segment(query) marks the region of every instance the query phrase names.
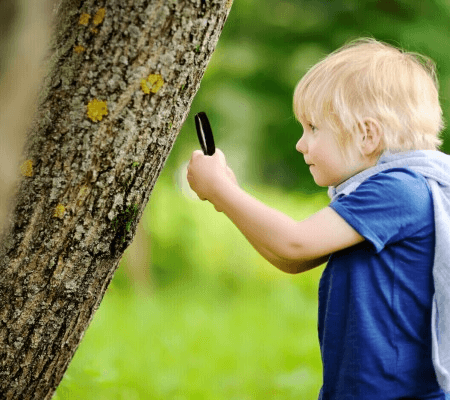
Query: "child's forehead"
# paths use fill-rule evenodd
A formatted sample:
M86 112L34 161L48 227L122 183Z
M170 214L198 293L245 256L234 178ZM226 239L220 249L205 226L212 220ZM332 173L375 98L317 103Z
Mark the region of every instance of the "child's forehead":
M322 120L323 120L323 116L321 116L319 112L314 112L311 110L302 110L301 114L299 116L299 120L302 125L312 123L317 123Z
M309 101L305 98L301 99L297 104L297 111L296 115L301 123L311 123L315 125L320 124L329 124L334 125L337 118L339 121L339 114L335 111L331 100L327 97L328 98L314 98Z
M313 120L317 120L323 118L323 111L324 102L328 102L328 98L324 98L316 93L306 93L302 92L297 98L297 104L296 102L297 110L297 115L303 119L309 121Z

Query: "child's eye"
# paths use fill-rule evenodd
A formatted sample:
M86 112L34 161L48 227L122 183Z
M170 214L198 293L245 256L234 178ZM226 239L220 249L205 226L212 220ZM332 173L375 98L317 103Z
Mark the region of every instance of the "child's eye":
M317 131L317 127L316 127L310 123L307 125L310 127L313 132L315 132L316 129Z

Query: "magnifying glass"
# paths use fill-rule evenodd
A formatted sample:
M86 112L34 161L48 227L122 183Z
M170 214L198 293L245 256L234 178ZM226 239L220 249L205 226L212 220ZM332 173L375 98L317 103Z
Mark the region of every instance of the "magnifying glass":
M215 152L215 146L212 132L210 124L205 112L200 112L195 115L195 121L198 138L203 151L204 155L212 156Z

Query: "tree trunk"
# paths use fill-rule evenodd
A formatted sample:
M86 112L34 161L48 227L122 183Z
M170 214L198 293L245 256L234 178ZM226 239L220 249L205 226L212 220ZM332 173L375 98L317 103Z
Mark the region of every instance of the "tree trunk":
M28 135L9 220L0 242L0 399L50 399L59 383L112 278L124 251L132 240L138 223L151 192L190 108L231 7L231 0L61 0L57 9L47 75L40 94L38 112Z

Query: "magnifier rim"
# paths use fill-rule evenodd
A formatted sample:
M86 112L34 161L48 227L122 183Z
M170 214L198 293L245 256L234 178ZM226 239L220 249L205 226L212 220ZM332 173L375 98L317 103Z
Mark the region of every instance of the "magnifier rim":
M195 115L195 119L197 131L198 136L200 144L205 155L213 155L215 151L215 147L214 140L210 124L205 112L200 112ZM209 131L210 134L205 135L205 131Z

